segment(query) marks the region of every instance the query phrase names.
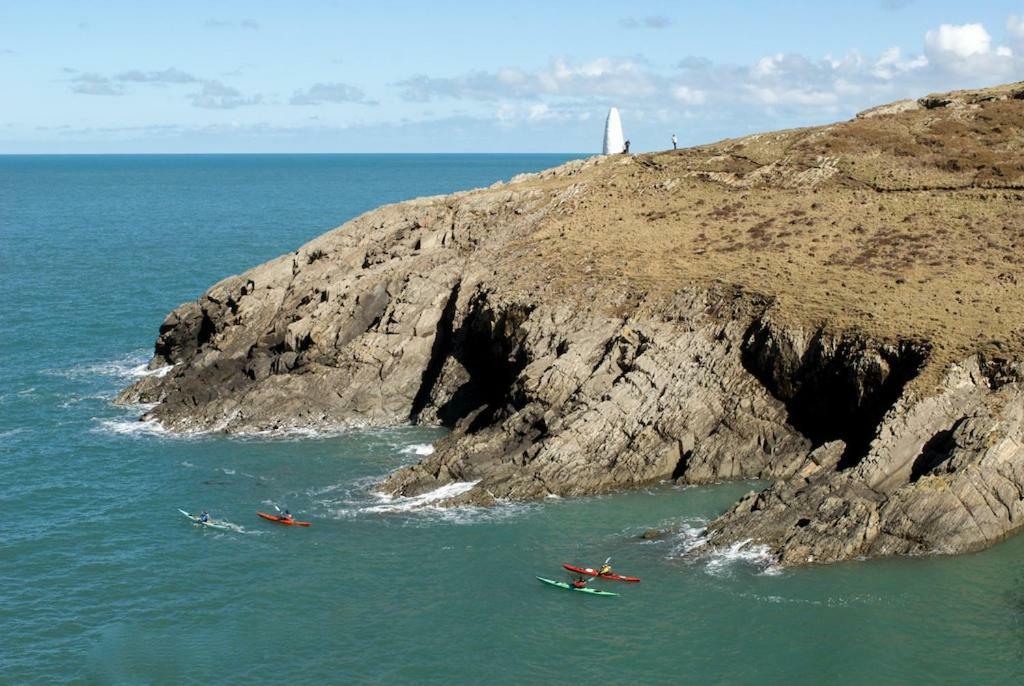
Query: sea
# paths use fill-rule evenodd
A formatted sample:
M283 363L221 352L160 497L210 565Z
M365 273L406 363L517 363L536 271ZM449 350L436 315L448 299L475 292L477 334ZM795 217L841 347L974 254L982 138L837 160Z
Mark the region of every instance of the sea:
M864 561L780 570L754 541L714 554L704 552L703 526L741 496L765 483L735 482L696 487L667 484L622 494L459 509L438 509L437 501L461 483L415 498L387 498L375 489L386 474L431 452L442 428L405 426L326 433L175 436L138 419L140 409L113 405L117 392L142 375L165 314L221 279L296 248L309 239L383 203L483 186L581 155L143 155L139 156L0 156L0 664L1 684L1014 684L1024 680L1024 538L1013 538L978 554ZM537 576L564 581L563 562L594 566L610 558L613 569L643 578L639 584L594 582L618 597L578 594L539 583ZM288 509L312 527L285 527L261 520L255 512ZM207 511L227 529L198 528L178 511ZM659 540L640 537L652 527L673 531Z

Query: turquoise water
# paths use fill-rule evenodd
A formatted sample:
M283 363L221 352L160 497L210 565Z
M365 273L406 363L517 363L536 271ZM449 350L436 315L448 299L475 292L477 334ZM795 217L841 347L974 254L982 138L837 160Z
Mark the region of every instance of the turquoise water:
M754 484L727 484L706 488L659 487L646 492L475 510L437 511L425 501L388 501L372 494L373 481L427 449L440 430L408 427L325 436L231 439L215 436L178 439L138 425L132 413L110 404L115 393L140 373L165 312L227 275L287 251L366 209L404 198L471 187L559 163L569 156L374 156L0 157L0 508L0 683L532 683L571 682L758 684L1018 683L1024 675L1024 539L1014 539L984 553L956 558L899 559L785 571L767 568L755 549L711 557L683 558L699 527ZM560 562L597 563L610 556L619 570L644 577L639 586L605 583L617 599L570 593L538 584L535 574L561 579ZM259 520L253 513L277 506L315 522L310 529L283 528ZM230 533L195 529L177 510L208 510L234 524ZM681 526L680 534L654 543L636 538L645 528L670 524Z

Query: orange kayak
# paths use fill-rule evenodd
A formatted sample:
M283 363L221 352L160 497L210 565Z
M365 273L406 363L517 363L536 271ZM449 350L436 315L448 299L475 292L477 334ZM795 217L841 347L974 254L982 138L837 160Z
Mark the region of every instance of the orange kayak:
M302 526L307 527L312 524L309 522L299 521L292 519L286 519L281 516L269 514L262 512L255 513L261 518L284 525L293 526Z

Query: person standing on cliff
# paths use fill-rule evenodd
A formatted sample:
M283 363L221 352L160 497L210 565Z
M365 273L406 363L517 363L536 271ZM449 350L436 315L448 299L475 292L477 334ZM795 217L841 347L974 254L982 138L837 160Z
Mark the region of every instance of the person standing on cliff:
M630 144L630 141L627 139L624 143L623 154L629 155Z
M673 150L677 150L677 138L675 134L673 133L671 137L672 147L673 145Z

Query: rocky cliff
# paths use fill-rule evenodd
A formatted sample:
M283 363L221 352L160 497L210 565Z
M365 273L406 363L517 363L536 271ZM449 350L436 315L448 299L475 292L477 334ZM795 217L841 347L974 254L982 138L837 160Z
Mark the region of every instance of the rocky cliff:
M476 482L450 504L596 493L664 481L699 482L755 477L774 480L767 490L747 497L708 527L711 546L751 539L766 544L786 563L824 562L871 555L975 550L1018 528L1024 506L1024 83L896 103L831 126L757 135L687 150L594 158L484 189L392 205L370 212L280 258L218 283L198 300L175 309L161 327L151 367L173 366L166 375L145 377L122 394L121 401L156 403L145 415L176 431L244 431L422 422L453 428L431 457L391 474L382 488L411 496L454 481Z

